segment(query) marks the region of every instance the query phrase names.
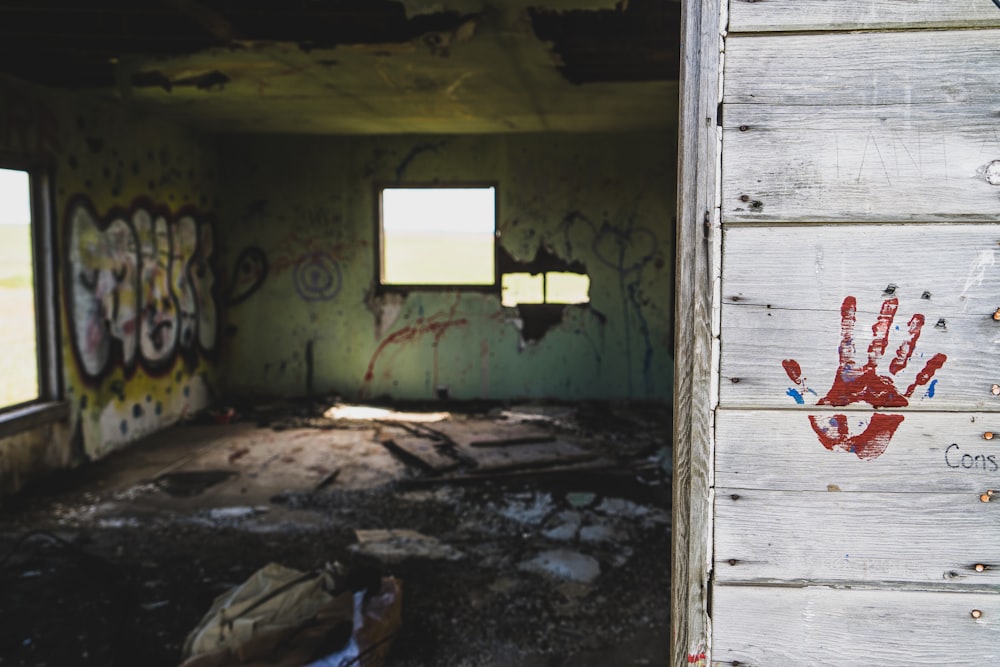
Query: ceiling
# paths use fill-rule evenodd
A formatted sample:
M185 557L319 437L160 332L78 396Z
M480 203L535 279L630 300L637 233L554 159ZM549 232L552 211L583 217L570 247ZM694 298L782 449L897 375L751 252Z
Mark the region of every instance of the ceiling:
M103 0L82 4L73 0L0 0L0 71L22 79L115 98L128 107L213 131L335 134L531 132L536 131L618 131L673 128L677 122L680 0L165 0L144 3L127 0Z

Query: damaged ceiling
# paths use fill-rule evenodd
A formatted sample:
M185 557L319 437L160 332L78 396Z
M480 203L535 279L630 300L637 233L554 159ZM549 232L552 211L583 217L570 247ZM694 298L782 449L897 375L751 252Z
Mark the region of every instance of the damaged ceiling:
M157 4L111 0L79 4L73 0L0 0L0 71L31 82L114 97L131 108L213 131L336 134L529 132L536 131L620 131L669 128L675 126L679 56L680 0L436 0L163 0Z

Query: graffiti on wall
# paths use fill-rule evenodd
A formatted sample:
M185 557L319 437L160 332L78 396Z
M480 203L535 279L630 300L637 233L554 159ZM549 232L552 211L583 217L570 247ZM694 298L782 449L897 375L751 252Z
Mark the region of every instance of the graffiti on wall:
M65 272L68 320L73 349L83 376L97 379L118 363L130 374L139 364L153 374L167 370L179 354L192 360L197 354L212 351L216 347L218 313L213 289L214 277L210 263L213 252L213 227L188 208L171 215L170 209L139 199L128 209L115 209L100 217L89 200L79 196L71 201L66 214L66 245Z
M296 291L303 300L310 301L323 301L332 300L339 293L342 281L342 276L339 263L328 252L316 251L305 254L298 259L294 266L293 277Z
M264 283L268 275L269 265L266 253L260 248L256 246L248 246L241 251L237 258L229 283L226 299L226 305L233 306L242 303L255 293Z
M615 272L618 280L619 297L623 312L624 338L628 391L631 396L633 389L633 364L635 353L633 346L633 328L637 331L642 340L641 363L644 393L652 395L655 390L652 369L655 347L645 311L650 302L643 289L644 269L651 264L660 265L659 239L653 231L637 223L637 211L620 214L614 224L607 219L599 224L577 211L572 211L565 216L561 224L567 256L573 256L572 235L574 228L581 226L587 230L591 239L591 252L599 262Z
M352 251L349 243L328 240L327 235L292 230L276 244L275 259L271 268L275 275L290 272L296 294L305 301L329 301L337 297L342 287L343 275L340 259ZM338 220L321 208L316 210L297 208L295 213L312 224L322 220ZM358 243L362 247L368 243Z
M917 388L928 384L927 396L933 397L935 381L933 377L947 360L946 355L939 353L932 356L904 390L897 386L897 374L906 369L913 355L925 322L924 314L914 314L908 322L906 339L900 344L888 366L888 373L879 373L879 365L888 347L889 334L898 309L898 298L885 298L872 330L873 339L867 349L867 362L862 365L855 358L854 330L856 321L857 302L854 296L846 296L841 305L839 364L829 391L816 405L842 407L857 403L866 403L874 408L905 408ZM864 430L852 436L848 417L844 414L829 416L809 416L811 425L821 444L828 450L852 452L862 460L874 459L884 453L891 439L904 419L903 415L875 412L867 423L858 423ZM804 404L804 394L817 393L809 388L799 362L787 358L782 364L789 378L796 385L787 392L800 404Z

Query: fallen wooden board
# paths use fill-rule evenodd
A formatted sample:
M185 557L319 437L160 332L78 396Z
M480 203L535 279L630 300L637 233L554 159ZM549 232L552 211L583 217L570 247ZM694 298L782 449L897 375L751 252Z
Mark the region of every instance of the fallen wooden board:
M467 420L469 421L436 423L431 429L447 438L460 447L478 447L545 442L549 442L555 439L550 432L527 423L515 423L509 424L492 420Z
M573 464L535 468L493 471L478 473L467 473L399 480L401 487L422 487L441 484L480 484L485 480L516 480L524 478L534 479L547 477L558 478L573 476L575 485L582 476L599 474L613 476L627 475L629 484L634 486L637 468L625 467L614 461L606 459L595 459L590 461Z
M384 446L432 472L440 473L455 469L460 465L460 461L440 451L441 443L430 439L416 436L396 436L383 442Z
M493 472L593 460L597 456L573 443L559 440L547 443L519 445L515 447L461 447L462 452L473 460L476 465L472 472Z

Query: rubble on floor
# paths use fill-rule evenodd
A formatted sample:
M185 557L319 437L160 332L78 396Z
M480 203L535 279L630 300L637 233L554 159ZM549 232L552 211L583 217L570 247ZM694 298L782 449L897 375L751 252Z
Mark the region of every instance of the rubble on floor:
M669 454L669 415L662 407L624 404L448 406L447 416L437 421L401 420L400 414L442 413L440 406L425 410L350 412L346 419L322 416L330 405L288 402L262 406L233 401L231 419L178 426L62 480L58 491L41 489L6 502L0 524L0 665L178 665L184 639L216 598L270 562L308 572L335 560L372 581L388 575L406 581L402 622L385 667L492 665L517 667L666 664L668 654L670 487L664 451ZM409 437L428 442L410 458L385 443Z

